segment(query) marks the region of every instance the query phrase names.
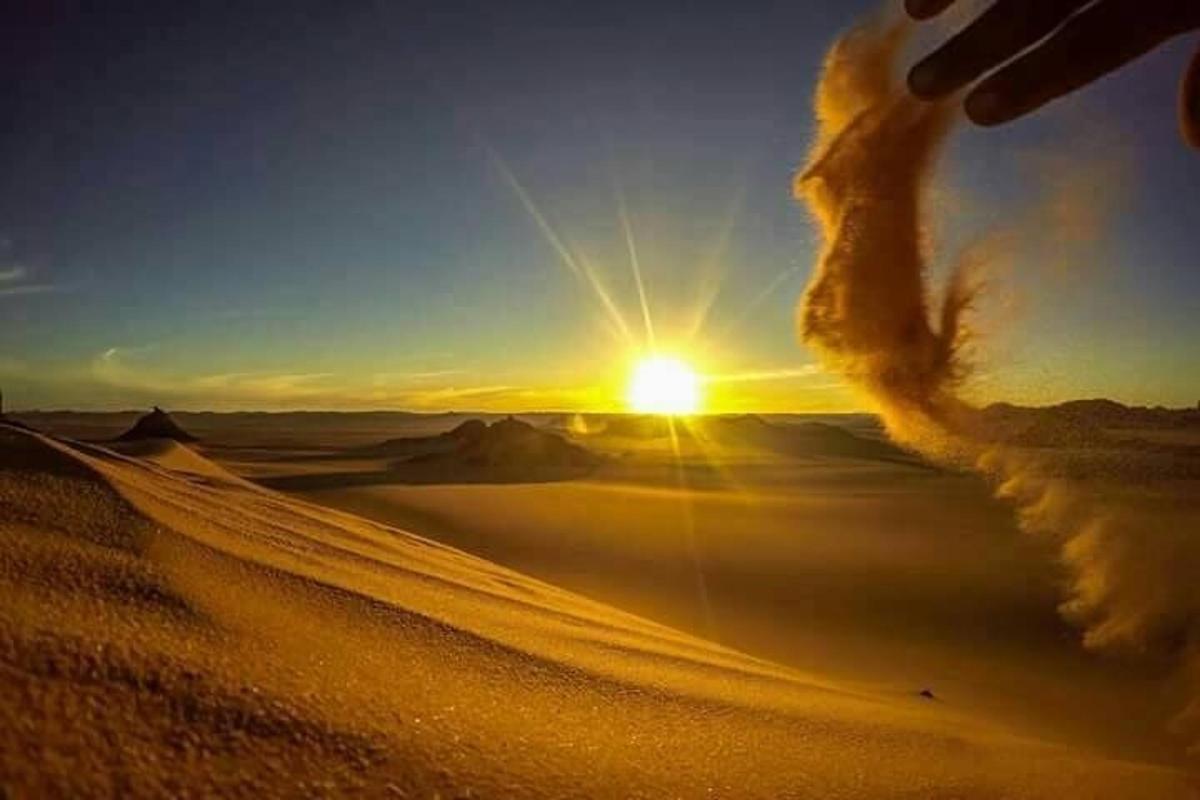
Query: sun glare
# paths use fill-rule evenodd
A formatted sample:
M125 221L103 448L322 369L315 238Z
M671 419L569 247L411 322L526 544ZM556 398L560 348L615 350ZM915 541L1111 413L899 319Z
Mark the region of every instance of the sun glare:
M699 381L693 369L678 358L656 356L643 359L636 364L629 384L628 403L632 410L641 413L680 415L695 413L699 408L700 400Z

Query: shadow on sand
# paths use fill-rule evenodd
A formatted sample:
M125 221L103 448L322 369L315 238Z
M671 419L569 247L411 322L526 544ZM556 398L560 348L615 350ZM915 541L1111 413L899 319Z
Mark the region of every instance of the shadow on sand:
M547 483L582 479L591 476L595 467L561 468L557 467L508 469L501 467L483 467L473 468L456 465L439 465L400 463L388 469L332 472L309 474L270 476L254 479L257 484L273 490L288 492L303 492L382 485L493 484Z

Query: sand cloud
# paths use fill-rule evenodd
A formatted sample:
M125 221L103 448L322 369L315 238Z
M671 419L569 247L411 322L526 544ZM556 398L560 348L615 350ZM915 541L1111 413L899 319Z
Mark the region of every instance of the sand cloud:
M909 97L894 72L908 30L904 25L874 22L852 31L835 44L827 58L815 101L818 135L806 167L796 178L795 193L809 209L824 237L824 248L797 315L802 336L830 371L846 376L882 415L891 437L943 463L975 470L992 482L999 496L1014 503L1021 528L1056 545L1068 577L1062 613L1082 627L1085 646L1168 653L1194 665L1200 637L1200 544L1194 531L1200 500L1176 472L1180 463L1169 455L1081 454L1067 448L1029 447L995 426L991 417L962 399L973 372L962 353L974 334L964 321L978 291L980 272L996 254L985 246L959 254L940 294L930 288L925 193L939 154L956 121L953 103L924 103ZM1096 223L1069 205L1057 217L1069 237L1085 237ZM1183 717L1200 718L1200 700Z

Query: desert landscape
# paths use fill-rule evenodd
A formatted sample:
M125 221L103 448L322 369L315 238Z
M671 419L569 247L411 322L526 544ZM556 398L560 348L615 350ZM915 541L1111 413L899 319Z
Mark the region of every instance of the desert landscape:
M1200 220L1200 3L1171 0L862 0L795 3L472 2L86 3L21 0L7 13L0 56L8 86L0 188L0 798L309 798L713 800L1178 800L1200 797L1200 280L1195 258Z
M17 792L46 795L107 791L146 795L199 791L416 796L1005 796L1180 797L1195 789L1185 745L1168 727L1186 691L1167 663L1091 656L1056 612L1061 577L1052 552L1016 531L1011 513L978 478L937 468L883 440L872 419L712 417L673 438L655 418L610 415L582 420L593 433L569 434L581 422L552 415L464 420L458 415L250 415L178 415L121 441L131 415L25 414L2 430L5 727L26 745L4 749L3 774ZM467 463L424 462L431 474L420 480L394 453L464 429L488 435L510 468L490 475ZM1167 433L1185 440L1200 427L1197 413L1127 412L1114 442L1153 455ZM589 474L546 477L566 445L593 456ZM532 433L560 444L523 460L533 479L515 474L510 451ZM1200 449L1183 443L1168 458L1177 468L1196 464ZM1025 411L1030 430L1072 410Z

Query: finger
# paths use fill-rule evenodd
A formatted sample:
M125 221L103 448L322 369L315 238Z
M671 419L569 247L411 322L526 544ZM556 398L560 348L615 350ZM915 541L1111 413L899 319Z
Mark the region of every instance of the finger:
M1046 42L989 77L973 90L966 100L967 115L980 125L995 125L1020 117L1055 99L1095 80L1145 53L1172 36L1200 25L1200 3L1193 0L1107 0L1095 4L1074 16Z
M1200 48L1198 48L1186 72L1181 89L1180 102L1180 122L1184 138L1192 146L1200 150Z
M928 19L939 14L952 4L955 0L906 0L905 4L908 14L914 18L920 20Z
M1090 0L998 0L966 28L920 62L910 71L908 80L911 91L919 97L930 99L951 93L967 85L989 70L1008 60L1052 32L1077 9Z

